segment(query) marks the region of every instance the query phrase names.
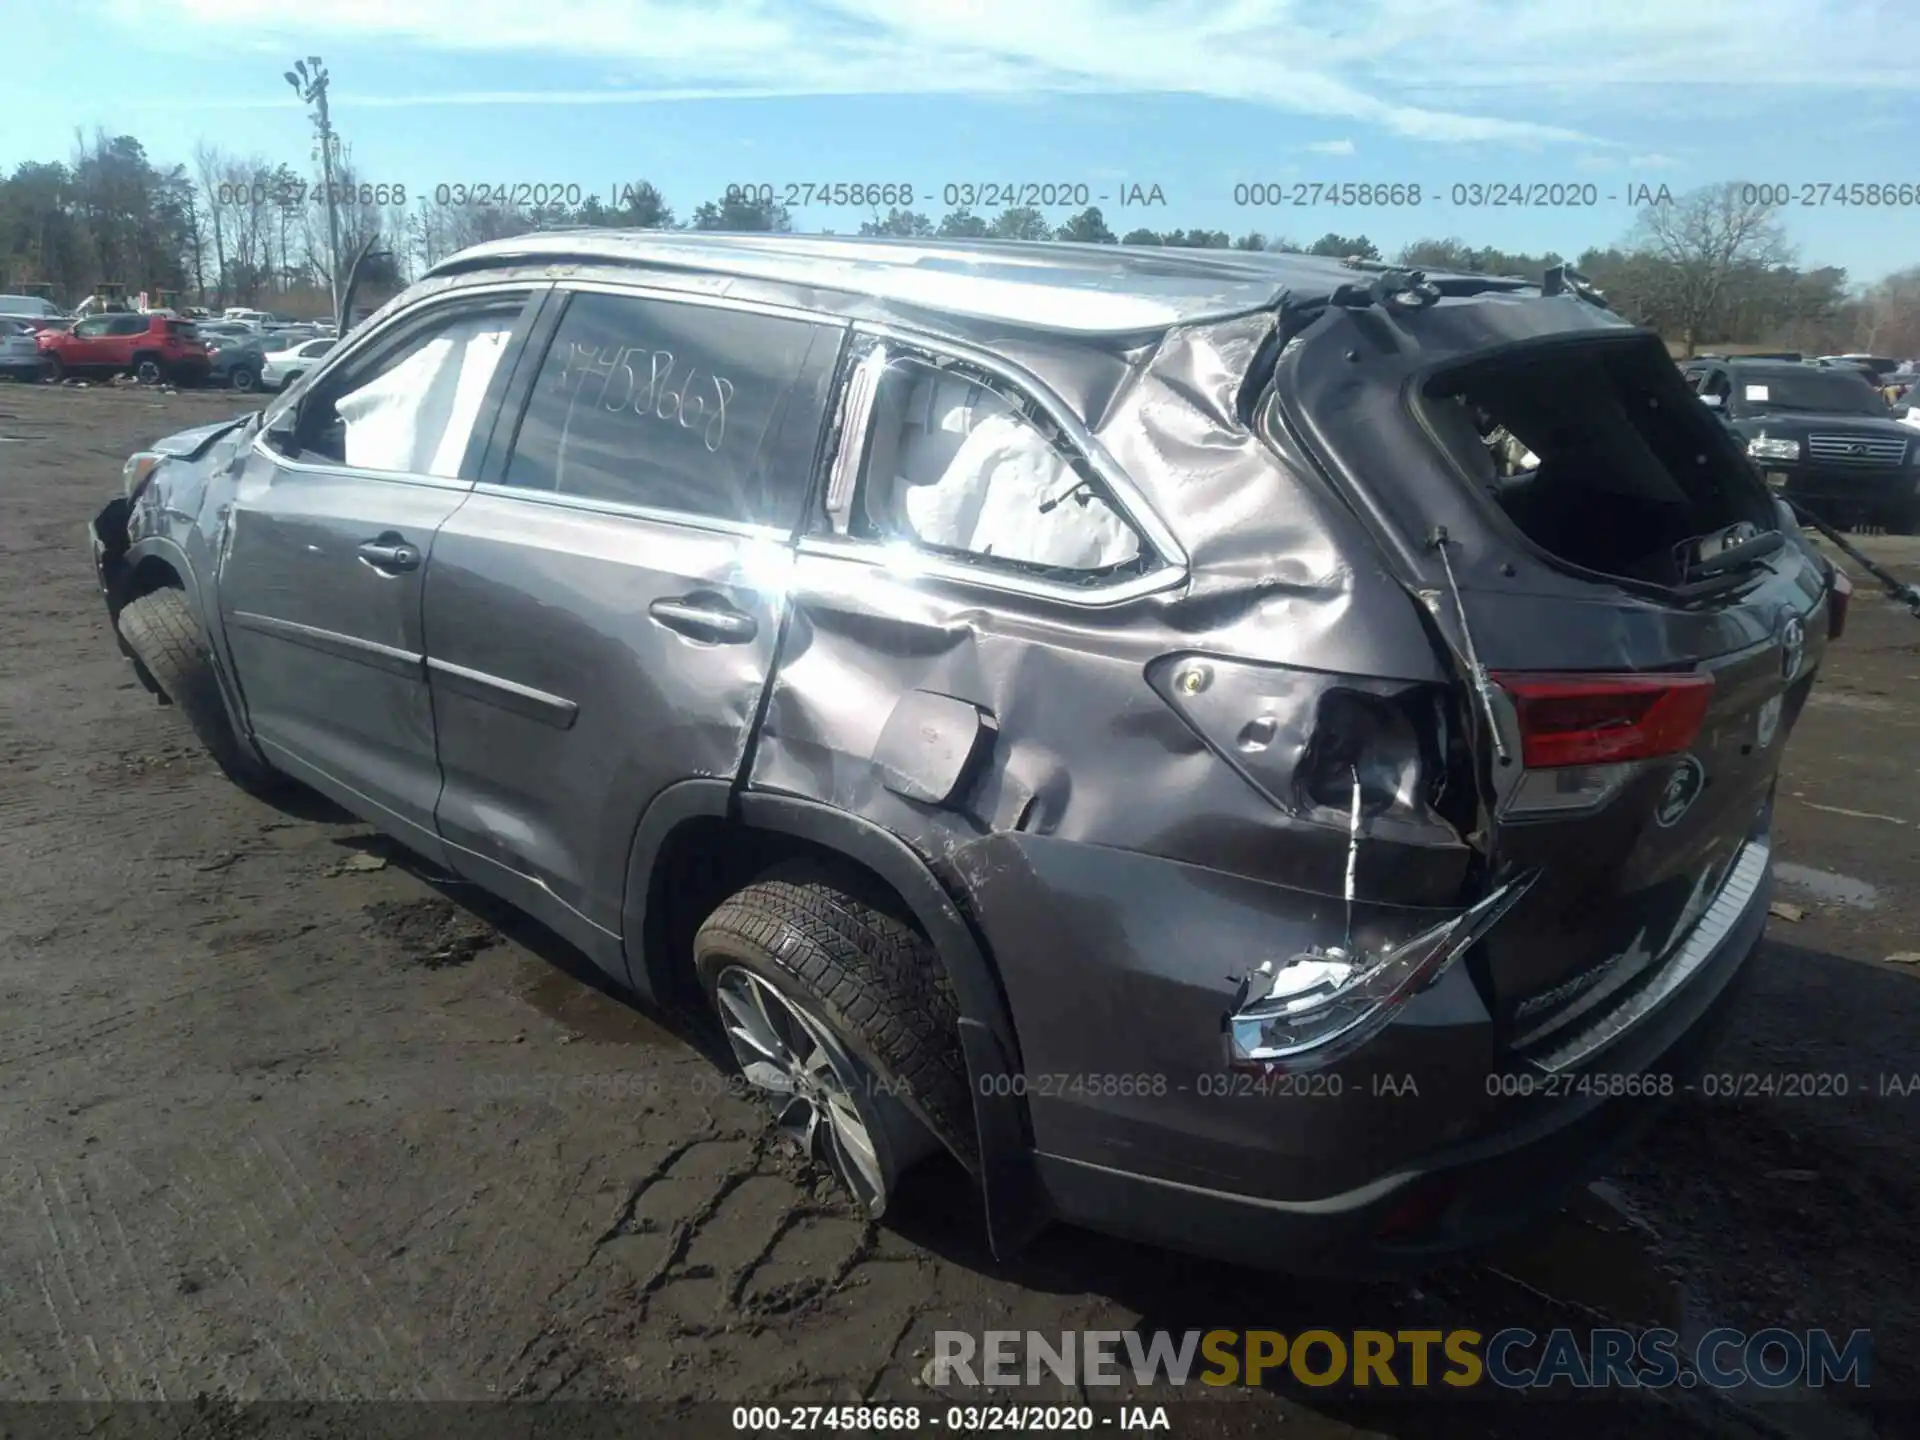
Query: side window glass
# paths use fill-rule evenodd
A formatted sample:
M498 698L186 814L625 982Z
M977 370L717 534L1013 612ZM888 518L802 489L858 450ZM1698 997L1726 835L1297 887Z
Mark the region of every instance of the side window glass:
M791 526L797 522L812 479L815 451L839 346L840 331L810 321L634 296L582 292L572 297L536 378L502 484L735 522Z
M330 462L358 469L458 478L490 383L507 346L524 300L478 310L465 306L433 323L408 328L392 347L382 347L350 366L302 403L299 424L300 459L310 462Z
M1724 402L1730 399L1732 392L1731 378L1727 370L1717 369L1708 374L1702 383L1701 390L1702 394L1719 396Z
M1075 583L1087 584L1151 568L1155 558L1120 512L1095 473L1038 406L963 368L902 357L889 362L876 388L870 429L849 525L850 534Z
M88 338L97 337L105 333L107 322L103 319L90 319L81 320L74 328L73 332L77 338Z

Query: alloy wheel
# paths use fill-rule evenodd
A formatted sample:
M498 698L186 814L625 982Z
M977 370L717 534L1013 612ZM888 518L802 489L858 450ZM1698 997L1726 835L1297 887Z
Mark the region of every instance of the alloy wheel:
M715 991L728 1041L747 1081L768 1099L777 1127L812 1158L828 1166L868 1215L878 1217L884 1208L888 1186L874 1133L856 1098L864 1082L864 1070L834 1038L827 1026L752 972L736 964L717 976Z

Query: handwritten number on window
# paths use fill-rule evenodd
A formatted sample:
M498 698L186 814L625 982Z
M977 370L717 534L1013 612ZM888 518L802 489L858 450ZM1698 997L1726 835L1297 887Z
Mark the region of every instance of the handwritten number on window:
M562 393L571 390L577 403L594 376L600 380L599 388L593 403L607 413L629 413L697 432L708 453L717 453L725 441L729 404L737 388L729 378L689 367L676 378L676 361L672 352L639 346L618 347L609 357L603 348L573 344L558 383ZM624 377L616 389L615 375Z

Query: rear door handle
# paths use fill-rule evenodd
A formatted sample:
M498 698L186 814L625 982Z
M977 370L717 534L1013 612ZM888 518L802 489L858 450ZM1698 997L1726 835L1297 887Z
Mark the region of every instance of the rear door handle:
M665 627L694 639L709 643L730 644L746 643L756 638L758 626L753 616L736 609L716 597L684 596L655 600L648 609L652 618Z
M373 568L384 573L396 574L417 569L421 562L421 555L419 550L396 535L388 534L360 544L357 553L362 560Z

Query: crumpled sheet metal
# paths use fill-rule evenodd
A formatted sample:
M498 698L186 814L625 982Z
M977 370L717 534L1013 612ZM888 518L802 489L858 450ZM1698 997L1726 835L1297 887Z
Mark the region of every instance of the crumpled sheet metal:
M803 552L793 572L792 613L749 784L814 798L865 816L938 859L991 834L1018 831L1154 855L1338 895L1348 852L1345 829L1279 809L1204 743L1146 681L1147 666L1168 653L1210 653L1330 673L1430 682L1442 674L1410 596L1377 567L1365 537L1322 484L1296 472L1235 417L1240 380L1270 321L1255 318L1173 334L1132 382L1119 388L1098 437L1190 551L1192 585L1106 609L992 594L934 576ZM944 808L916 802L889 789L874 756L896 705L913 691L959 698L989 715L998 731L976 781ZM1421 853L1402 903L1437 903L1457 867L1453 858ZM1425 848L1387 844L1379 854L1390 879L1392 850Z

